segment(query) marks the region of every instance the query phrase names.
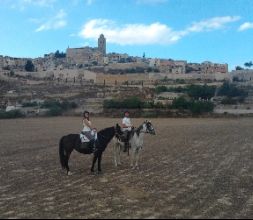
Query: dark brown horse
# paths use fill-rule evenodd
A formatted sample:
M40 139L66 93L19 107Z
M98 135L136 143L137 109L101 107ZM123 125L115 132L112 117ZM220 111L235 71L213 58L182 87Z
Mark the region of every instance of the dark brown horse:
M81 142L80 135L78 134L70 134L61 138L59 145L59 153L61 165L64 170L66 170L68 175L71 175L68 163L69 161L70 156L73 150L75 150L80 153L85 154L94 154L93 163L92 162L91 172L94 173L94 168L97 161L98 159L98 173L102 173L101 165L102 155L105 150L107 146L115 135L121 133L121 130L119 125L118 124L114 127L112 127L104 129L98 132L97 136L97 140L95 142L95 150L94 152L93 146L89 146L83 147Z

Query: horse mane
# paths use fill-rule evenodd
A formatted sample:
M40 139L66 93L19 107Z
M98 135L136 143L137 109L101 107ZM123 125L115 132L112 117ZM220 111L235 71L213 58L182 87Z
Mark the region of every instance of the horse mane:
M140 127L139 125L139 128L135 129L137 130L135 131L138 136L139 136L141 131L143 127L143 123Z
M98 135L102 135L106 134L109 130L113 130L114 132L114 127L111 127L103 129L98 132Z

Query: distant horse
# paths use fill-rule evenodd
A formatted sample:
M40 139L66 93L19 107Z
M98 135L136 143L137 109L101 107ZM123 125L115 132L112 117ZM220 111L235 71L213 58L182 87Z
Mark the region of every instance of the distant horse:
M94 168L97 161L98 159L98 173L102 173L101 166L102 155L105 150L107 146L115 135L117 134L121 134L121 130L119 125L118 124L114 127L112 127L104 129L98 132L97 136L97 140L95 142L95 151L93 150L93 146L89 146L83 147L79 134L70 134L61 138L59 145L59 150L60 162L63 169L67 171L67 175L71 175L70 169L68 164L70 156L73 150L75 150L80 153L85 154L93 154L94 152L93 164L92 162L91 172L94 173Z
M156 135L155 129L150 121L145 121L138 129L134 129L131 131L130 138L129 142L131 150L131 167L134 169L139 169L139 158L140 152L143 147L144 141L144 134L147 134ZM120 156L121 152L125 145L124 141L122 141L121 135L117 134L115 138L114 139L115 144L114 145L114 162L116 167L121 164Z

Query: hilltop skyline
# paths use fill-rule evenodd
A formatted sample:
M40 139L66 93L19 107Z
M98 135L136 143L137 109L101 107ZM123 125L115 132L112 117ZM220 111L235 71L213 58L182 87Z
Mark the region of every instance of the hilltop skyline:
M98 37L102 32L107 39L107 52L127 53L131 56L142 56L145 51L146 57L185 60L200 63L206 61L221 63L228 63L230 70L251 60L253 48L251 41L253 30L253 16L251 12L253 8L253 3L249 0L236 0L232 1L228 0L122 0L115 1L111 0L15 0L1 0L0 11L0 38L1 42L0 55L16 57L23 57L36 58L57 50L64 51L69 47L73 48L87 46L96 47Z

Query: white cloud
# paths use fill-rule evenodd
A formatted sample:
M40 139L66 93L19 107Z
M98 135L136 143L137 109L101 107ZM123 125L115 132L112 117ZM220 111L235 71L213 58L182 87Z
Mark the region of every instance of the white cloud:
M145 24L133 24L117 25L114 21L103 19L94 19L87 22L83 27L79 35L80 36L85 39L90 39L97 40L98 36L102 33L106 36L108 42L121 45L140 45L163 44L161 45L172 44L178 42L179 40L193 32L203 32L215 30L225 28L225 25L229 23L234 22L240 19L240 17L232 17L229 16L225 17L217 17L206 20L200 22L196 22L186 29L177 31L166 25L158 22L147 25Z
M253 29L253 23L249 22L247 22L243 23L239 28L238 31L244 31L249 29Z
M167 26L158 22L149 25L139 24L129 24L119 27L117 27L116 23L112 21L108 20L98 19L94 19L86 23L80 33L80 36L86 39L96 39L102 32L107 38L108 42L123 45L132 45L137 44L141 45L154 44L168 44L173 43L179 40L182 36L182 32L176 32Z
M238 16L226 16L224 17L216 17L209 19L198 22L193 23L192 26L187 29L188 32L202 32L215 30L224 28L226 24L238 21L241 18Z
M36 32L46 31L48 30L52 30L52 29L54 30L62 28L66 26L67 25L66 16L67 15L63 9L61 9L58 13L57 15L40 25L36 30Z

